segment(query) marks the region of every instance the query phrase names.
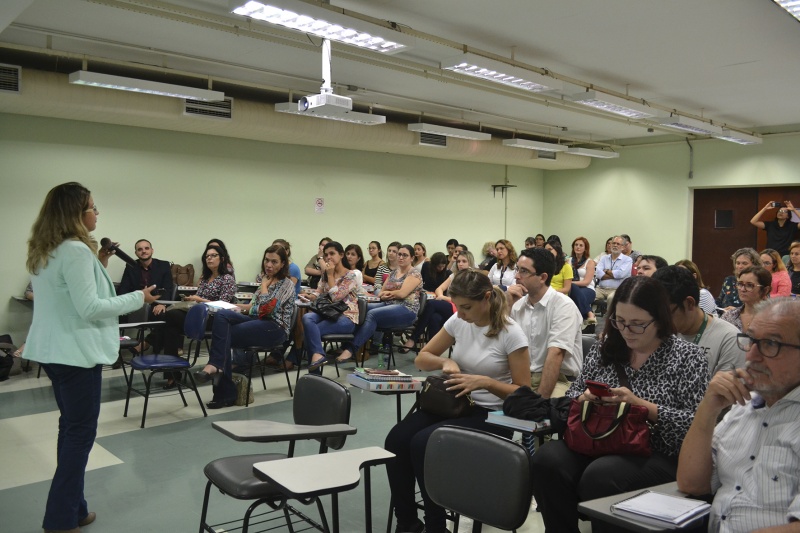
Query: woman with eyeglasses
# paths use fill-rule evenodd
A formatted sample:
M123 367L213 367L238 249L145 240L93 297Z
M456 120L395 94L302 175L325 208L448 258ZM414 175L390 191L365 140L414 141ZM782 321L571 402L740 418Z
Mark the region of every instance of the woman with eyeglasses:
M722 319L733 324L742 332L746 331L754 314L754 306L770 297L772 276L766 269L759 266L752 266L744 269L739 274L736 286L742 305L728 310L721 315Z
M512 243L504 238L496 242L495 248L497 261L491 268L488 275L490 280L493 285L498 286L505 291L510 286L516 284L515 273L517 254Z
M726 310L731 310L742 305L737 288L737 282L739 274L746 268L753 266L762 266L759 254L754 248L740 248L730 257L733 262L734 271L733 275L727 276L723 281L722 288L717 300L717 306Z
M589 500L669 482L675 480L680 447L708 384L708 363L703 349L676 336L667 292L661 283L649 277L633 277L625 280L617 290L608 310L608 316L601 339L593 345L585 359L581 373L565 396L579 400L618 404L622 402L646 407L651 428L651 456L608 455L597 457L584 456L569 449L563 440L552 440L541 447L532 458L534 496L542 515L546 531L550 533L578 533L578 502ZM612 396L599 398L587 389L586 380L598 381L609 385ZM605 531L603 524L592 524L592 532ZM622 386L620 375L627 379L628 385Z
M800 224L796 223L791 220L792 214L796 214L800 218L800 212L793 206L792 202L787 200L783 202L782 206L780 202L770 201L751 219L750 223L754 226L766 232L767 236L766 248L774 249L782 256L787 254L791 243L795 234L800 228ZM775 219L764 223L761 219L767 211L778 208Z
M405 243L397 251L397 269L393 270L384 283L379 296L381 302L369 304L367 313L363 323L357 330L353 341L342 352L337 361L344 362L352 360L354 355L373 335L378 327L385 328L399 328L412 325L417 316L420 303L420 294L422 290L422 278L419 270L413 268L411 263L415 248Z
M202 256L203 269L196 294L186 296L185 301L198 303L216 301L223 301L231 303L235 302L236 282L232 274L228 272L229 259L224 249L220 246L212 244L205 251ZM166 325L163 329L163 353L171 355L178 355L178 350L182 350L184 341L184 324L188 311L188 307L180 306L167 309L163 316ZM175 378L181 374L169 375L163 389L173 389L176 385Z
M772 275L770 298L791 296L792 285L789 273L781 257L776 250L768 248L761 251L760 259L764 268Z

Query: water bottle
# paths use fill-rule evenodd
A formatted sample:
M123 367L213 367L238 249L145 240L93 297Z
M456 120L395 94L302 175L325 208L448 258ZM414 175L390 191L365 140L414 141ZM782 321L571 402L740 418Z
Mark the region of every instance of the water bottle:
M385 361L384 357L385 357L384 353L383 348L379 351L378 358L378 368L382 369L385 368Z

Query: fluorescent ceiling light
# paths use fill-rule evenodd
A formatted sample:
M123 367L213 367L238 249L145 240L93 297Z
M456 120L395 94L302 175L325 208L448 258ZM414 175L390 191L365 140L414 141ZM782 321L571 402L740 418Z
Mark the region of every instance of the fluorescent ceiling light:
M414 40L410 37L399 32L298 0L266 0L262 2L256 1L230 0L229 5L233 13L289 28L294 30L354 46L388 54L395 53L408 48Z
M666 117L657 117L653 119L656 123L666 127L692 133L696 135L703 135L716 136L722 134L722 128L706 122L673 114L672 116Z
M762 144L764 140L760 137L743 133L725 128L722 128L723 133L720 135L715 135L716 138L743 145L747 145ZM796 0L799 6L800 4L800 0Z
M772 0L777 4L784 9L790 14L797 19L800 20L800 0Z
M90 72L81 70L69 74L69 83L112 89L196 100L207 101L223 101L225 96L223 92L207 90L157 82Z
M589 149L585 148L568 148L567 153L571 154L604 159L618 158L620 153L611 151Z
M571 95L567 97L571 101L603 111L623 116L632 119L640 119L653 117L657 115L656 110L644 105L621 98L610 95L599 93L595 91L587 91L580 93Z
M509 86L534 92L558 91L562 87L563 83L554 78L542 75L536 72L507 64L470 53L466 53L440 62L443 69Z
M491 139L491 134L471 131L462 129L447 127L424 123L413 123L408 125L408 130L414 132L426 133L471 140L483 141Z
M304 111L298 110L298 104L294 102L275 103L275 111L279 112L332 120L347 122L364 125L374 125L383 124L387 121L385 116L358 112L344 109L338 110L333 110L327 107L323 112L316 108L310 108Z
M548 152L560 152L567 151L568 147L567 146L551 143L540 142L521 139L506 139L502 141L502 145L509 147L522 148Z

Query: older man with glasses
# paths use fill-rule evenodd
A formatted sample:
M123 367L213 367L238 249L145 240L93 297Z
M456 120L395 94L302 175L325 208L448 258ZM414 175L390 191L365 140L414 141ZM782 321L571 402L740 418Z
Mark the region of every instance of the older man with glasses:
M800 301L789 298L778 298L759 304L751 324L737 338L740 347L746 351L746 363L743 368L717 373L710 383L681 449L677 478L679 490L695 495L715 494L710 518L709 531L747 532L751 531L768 532L800 531ZM717 418L729 406L730 411L718 425Z
M631 258L623 253L625 247L626 241L622 236L618 235L612 238L611 243L611 253L600 258L597 266L595 275L598 281L595 287L596 297L597 300L604 300L610 303L616 290L624 280L631 276L632 266L633 262Z

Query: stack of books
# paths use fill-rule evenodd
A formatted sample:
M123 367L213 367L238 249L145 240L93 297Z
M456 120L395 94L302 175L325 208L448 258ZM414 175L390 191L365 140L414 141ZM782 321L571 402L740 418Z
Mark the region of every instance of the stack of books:
M487 422L495 425L499 425L511 428L517 431L524 432L533 432L550 427L550 420L546 419L540 422L530 420L520 419L505 415L502 410L497 410L489 413L487 417Z
M389 370L362 368L356 368L355 372L347 376L348 382L355 387L371 391L417 391L422 389L422 381L416 380L410 375L401 372L396 370Z
M628 519L668 529L675 529L682 528L706 515L710 512L710 504L703 501L660 493L646 490L641 493L612 505L611 512Z

